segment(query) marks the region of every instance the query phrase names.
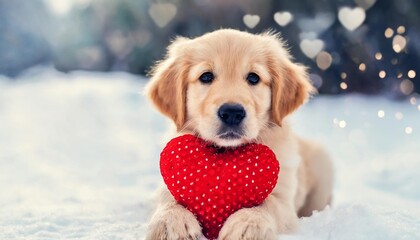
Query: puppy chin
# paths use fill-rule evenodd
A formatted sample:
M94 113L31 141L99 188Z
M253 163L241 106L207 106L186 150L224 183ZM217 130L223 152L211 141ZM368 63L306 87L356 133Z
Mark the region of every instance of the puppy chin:
M249 142L249 140L246 136L230 137L215 136L215 135L208 131L202 131L204 132L199 131L199 136L208 142L214 144L215 146L222 147L236 147L245 144Z
M246 140L242 138L234 139L229 139L217 138L212 141L216 144L215 145L222 147L236 147L246 143L247 142Z
M249 132L248 130L238 131L228 129L221 133L220 130L220 125L218 128L214 128L210 129L211 128L207 126L199 127L195 128L199 136L208 142L213 144L218 147L225 147L234 148L248 143L255 142L255 138L256 138L259 132Z

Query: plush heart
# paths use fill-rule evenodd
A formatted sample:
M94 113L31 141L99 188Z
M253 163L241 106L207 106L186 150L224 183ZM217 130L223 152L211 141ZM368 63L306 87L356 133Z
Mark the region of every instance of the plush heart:
M280 167L275 155L270 148L264 145L253 143L234 148L220 148L192 135L184 135L171 140L161 153L160 166L162 176L169 190L176 200L194 214L202 226L204 235L209 239L216 239L226 219L233 213L242 208L247 208L260 205L272 191L277 182Z

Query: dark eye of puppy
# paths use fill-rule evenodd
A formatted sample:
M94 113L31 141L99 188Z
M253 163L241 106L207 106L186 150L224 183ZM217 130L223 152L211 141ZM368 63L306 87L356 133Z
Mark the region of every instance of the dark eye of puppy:
M214 79L214 74L211 72L206 72L202 74L199 78L199 79L202 83L207 84L211 83Z
M254 85L258 84L260 80L260 77L255 73L252 72L248 74L246 78L246 80L247 80L249 84Z

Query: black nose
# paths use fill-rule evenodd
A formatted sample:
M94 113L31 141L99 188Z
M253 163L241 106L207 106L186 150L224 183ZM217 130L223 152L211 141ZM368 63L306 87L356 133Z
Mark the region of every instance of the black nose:
M245 117L246 115L245 109L240 105L238 104L224 104L219 108L218 113L218 115L222 122L230 126L236 126L240 124Z

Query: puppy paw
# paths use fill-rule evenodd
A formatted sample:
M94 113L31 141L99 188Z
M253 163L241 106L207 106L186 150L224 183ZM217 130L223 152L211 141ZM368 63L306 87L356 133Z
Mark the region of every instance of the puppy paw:
M202 234L200 225L193 214L189 211L180 205L174 205L158 209L154 215L149 225L147 233L145 240L198 240Z
M262 212L257 208L245 208L247 209L242 209L236 212L229 217L222 228L219 234L219 240L276 240L276 228L274 219L266 213Z

